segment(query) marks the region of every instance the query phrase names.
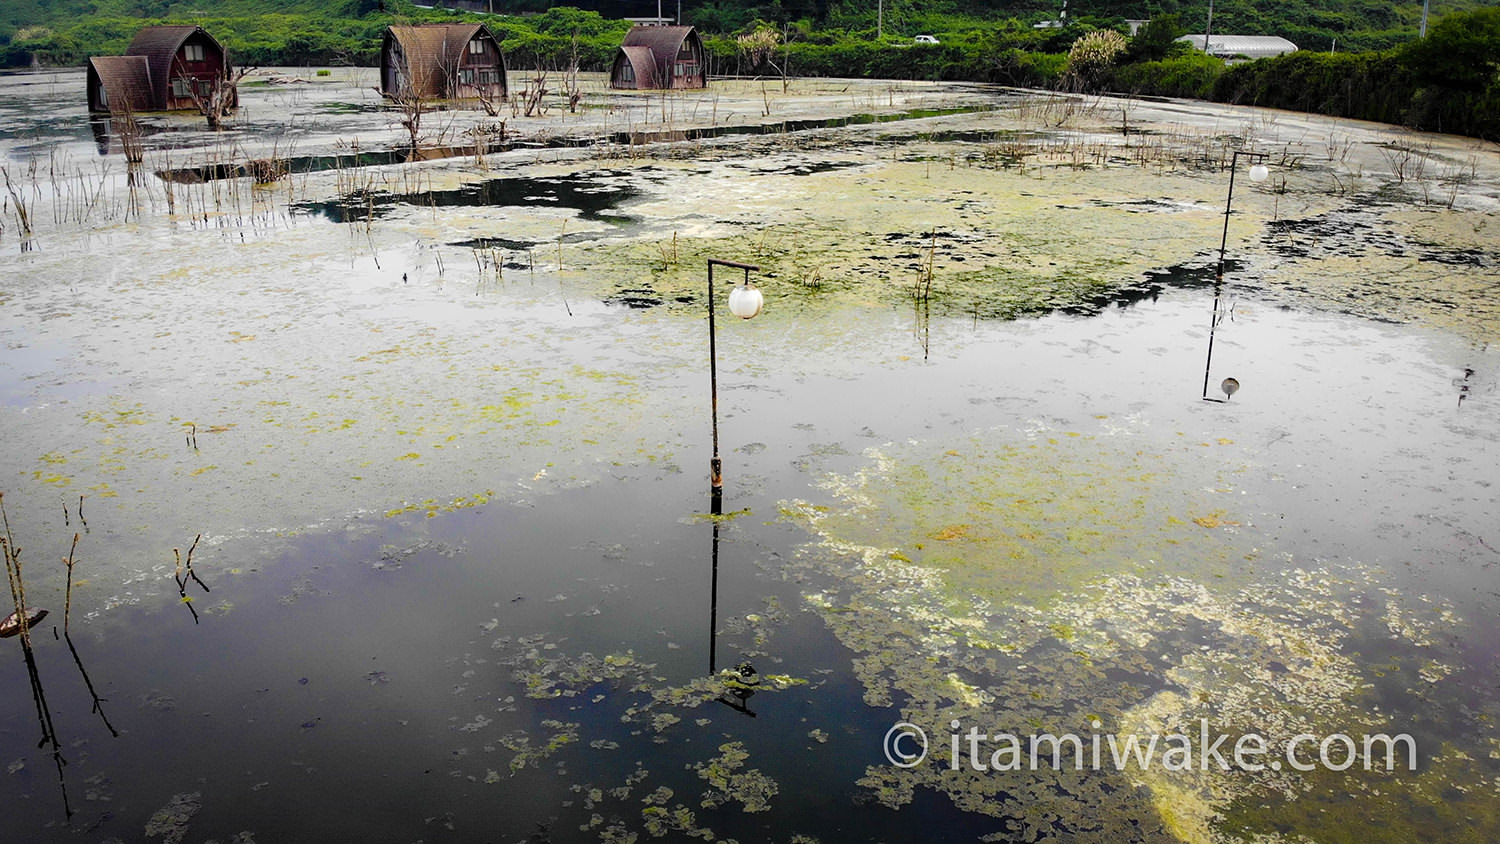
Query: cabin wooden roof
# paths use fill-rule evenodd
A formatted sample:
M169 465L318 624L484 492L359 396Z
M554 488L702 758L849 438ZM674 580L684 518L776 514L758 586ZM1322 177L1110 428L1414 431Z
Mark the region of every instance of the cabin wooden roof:
M112 112L135 111L150 111L156 107L149 64L146 56L99 56L90 58L90 70L106 93L108 109ZM98 104L90 102L90 108Z
M668 60L676 55L689 35L695 31L692 26L636 26L628 31L622 43L623 47L647 47L656 55Z
M126 56L144 56L149 63L151 78L158 85L165 86L170 78L173 61L185 41L199 33L217 48L220 54L225 57L226 75L228 68L227 54L217 40L201 27L192 25L147 26L139 30L126 51Z
M424 96L445 96L447 77L463 65L467 55L467 44L480 34L495 39L483 24L441 24L393 25L388 28L388 36L399 44L406 63L406 71L417 94Z
M656 87L656 61L650 48L645 46L621 46L621 59L629 63L633 71L636 88L648 89Z

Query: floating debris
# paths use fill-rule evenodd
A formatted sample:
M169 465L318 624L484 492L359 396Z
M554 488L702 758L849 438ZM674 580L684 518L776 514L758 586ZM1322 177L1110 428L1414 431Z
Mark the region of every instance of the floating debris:
M187 835L189 821L202 807L202 797L200 792L175 794L168 803L153 814L145 826L145 835L149 837L162 836L162 844L180 844Z
M713 809L732 801L741 803L746 813L769 811L771 799L780 791L777 783L758 769L742 770L749 755L742 742L729 742L719 746L720 756L706 762L694 765L693 770L712 787L704 793L702 807Z
M0 638L7 638L19 635L22 630L22 626L19 613L13 612L0 621ZM36 607L27 607L26 612L26 628L30 629L45 618L48 614L48 610Z

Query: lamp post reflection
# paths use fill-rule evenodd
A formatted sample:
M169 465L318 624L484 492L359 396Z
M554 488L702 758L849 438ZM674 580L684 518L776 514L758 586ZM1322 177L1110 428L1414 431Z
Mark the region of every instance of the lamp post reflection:
M716 660L717 610L720 534L721 528L717 507L710 520L712 527L711 579L710 622L709 665L709 675L713 676L717 674ZM716 503L719 498L715 497Z
M1214 299L1205 365L1202 394L1202 400L1220 402L1227 401L1239 387L1239 382L1232 378L1225 379L1221 386L1226 398L1209 397L1208 390L1214 341L1216 328L1221 319L1220 302L1225 265L1229 219L1232 212L1233 192L1239 157L1243 156L1253 162L1248 174L1252 182L1262 182L1268 177L1268 169L1264 163L1268 154L1235 150L1232 154L1224 223L1215 279Z
M709 676L717 678L719 674L717 667L717 610L719 563L721 531L721 496L712 494L710 520L712 532L709 655ZM748 709L748 701L755 693L754 686L760 682L757 672L748 661L741 661L733 670L733 676L725 678L727 688L715 700L749 717L756 717L757 713Z

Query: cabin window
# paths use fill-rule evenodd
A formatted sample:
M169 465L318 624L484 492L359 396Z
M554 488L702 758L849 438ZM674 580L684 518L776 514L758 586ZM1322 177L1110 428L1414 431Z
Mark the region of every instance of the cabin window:
M478 80L479 84L486 85L496 84L500 81L498 69L492 68L478 69Z
M211 80L205 80L201 79L197 81L196 85L199 95L206 98L212 94L213 84Z
M627 61L621 65L620 77L622 82L627 83L635 83L635 76L633 66Z
M182 98L190 97L192 94L189 80L181 77L171 79L171 90L173 97Z
M191 62L198 62L204 60L204 49L202 44L188 44L183 46L183 60Z
M472 55L480 55L484 54L485 50L483 41L479 39L473 39L468 44L468 52Z
M108 108L108 90L101 85L98 89L98 102L101 107Z
M458 71L458 80L460 84L467 85L473 85L475 80L475 73L473 69L462 69Z

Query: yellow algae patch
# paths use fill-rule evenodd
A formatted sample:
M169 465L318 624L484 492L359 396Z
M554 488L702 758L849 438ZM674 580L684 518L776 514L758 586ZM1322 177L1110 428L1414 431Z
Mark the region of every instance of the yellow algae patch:
M1224 517L1223 511L1216 511L1208 515L1194 518L1191 520L1202 528L1212 529L1227 526L1237 526L1241 523L1228 520Z
M487 489L482 493L466 496L455 497L445 504L439 504L436 499L428 499L416 504L408 504L385 511L384 516L390 518L409 513L421 512L429 519L440 513L453 512L486 504L495 496L495 490Z
M932 534L932 538L939 541L950 541L966 537L968 536L973 526L966 524L959 524L957 525L949 525Z

